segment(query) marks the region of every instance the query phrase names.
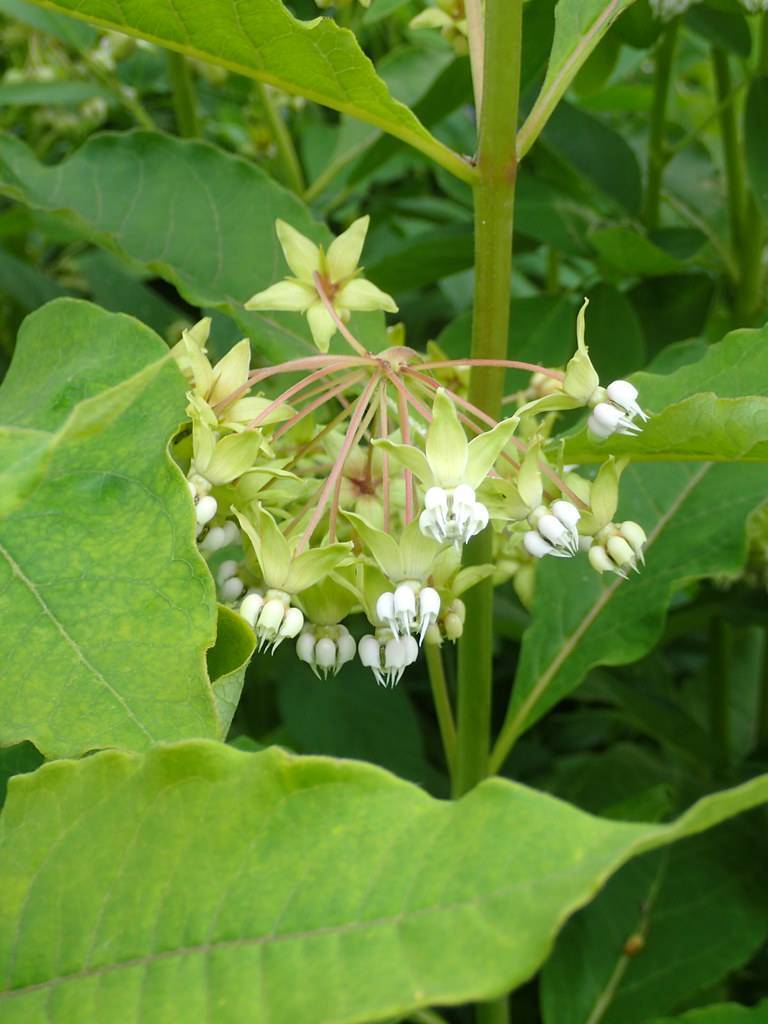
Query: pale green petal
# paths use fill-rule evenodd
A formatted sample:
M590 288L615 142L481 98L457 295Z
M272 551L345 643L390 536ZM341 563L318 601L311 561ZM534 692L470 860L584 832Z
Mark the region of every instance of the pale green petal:
M194 417L192 421L193 441L193 470L207 479L207 469L212 457L216 444L216 437L210 426L200 417Z
M251 349L249 339L243 339L234 346L216 365L213 369L211 390L208 396L208 400L211 405L215 405L246 383L250 369Z
M418 519L413 519L403 530L400 542L401 578L425 582L430 573L434 559L440 550L441 546L438 542L423 535L419 526Z
M234 510L241 527L250 540L266 585L276 589L285 589L284 584L291 566L291 552L288 544L271 515L260 507L256 514L258 527L254 526L249 519L236 510Z
M533 413L540 414L549 412L570 410L583 407L583 402L566 394L562 390L531 401L518 408L515 414L519 417Z
M437 391L433 404L433 419L428 429L425 448L426 456L436 484L443 487L450 488L464 482L467 465L468 447L465 432L459 421L454 404L442 388Z
M275 310L299 312L305 312L317 298L317 293L313 286L297 281L286 279L275 284L265 290L254 295L245 305L246 310Z
M370 217L366 215L354 221L352 225L332 242L327 251L326 260L329 277L332 282L337 283L344 281L355 273L359 263L370 221Z
M336 296L336 303L341 307L355 311L372 311L381 310L391 313L398 313L398 308L392 297L387 294L365 279L356 278L340 289Z
M270 405L272 400L263 397L251 396L240 399L227 409L225 417L226 422L249 423L255 419ZM266 426L287 420L296 412L289 404L282 404L271 411L266 418L258 425Z
M391 456L404 467L411 470L419 481L426 487L432 486L434 480L432 471L425 455L413 445L399 444L386 439L374 439L372 443L376 448L380 448Z
M401 580L401 564L400 549L393 537L373 527L360 516L354 513L343 511L343 515L352 525L386 576L393 581Z
M276 230L286 261L292 272L299 280L311 285L313 281L313 272L321 272L321 254L319 246L303 235L290 225L281 220L276 220Z
M294 558L289 571L285 579L285 590L290 593L298 593L320 582L332 571L349 560L352 549L352 543L326 545L321 548L306 551Z
M515 416L502 421L491 430L477 436L470 441L468 447L465 480L471 487L477 488L487 475L497 460L503 449L512 436L519 422L519 418Z
M611 455L606 462L602 465L590 489L590 511L582 514L582 518L579 525L580 531L588 535L593 535L612 521L617 511L619 492L619 483L620 477L626 465L626 460L616 461Z
M262 436L260 431L254 430L228 435L217 442L205 472L207 479L214 485L223 485L231 482L253 467L262 445Z
M307 320L315 343L318 349L324 353L328 352L330 341L338 329L333 318L328 311L322 301L316 301L309 308L307 312Z
M542 503L543 493L543 487L539 465L540 451L540 444L531 444L522 462L518 477L517 485L519 494L530 510L535 509Z

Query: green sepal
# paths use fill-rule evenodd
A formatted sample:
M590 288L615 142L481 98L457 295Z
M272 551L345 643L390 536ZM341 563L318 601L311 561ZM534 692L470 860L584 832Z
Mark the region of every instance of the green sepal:
M460 424L454 404L447 395L444 389L440 388L436 393L433 405L433 418L427 432L425 448L427 460L436 485L446 488L451 488L465 482L469 446L464 429Z
M526 415L548 413L560 411L565 411L582 408L584 403L577 399L572 397L564 392L557 392L531 401L518 408L516 415L520 417Z
M442 545L433 539L424 536L419 527L418 520L414 519L403 528L399 547L401 567L400 579L404 580L425 581L429 574L432 564Z
M491 430L477 436L469 442L467 450L467 458L464 481L474 489L484 480L506 446L519 423L519 416L514 416L501 421Z
M590 510L582 514L579 526L580 531L586 535L593 535L613 521L617 511L619 494L619 479L629 459L616 460L611 455L600 469L590 489Z
M539 462L541 451L540 443L536 442L531 444L522 462L518 476L517 487L520 496L529 509L535 509L542 503L543 495L543 486Z
M284 589L291 594L297 594L317 584L331 572L341 566L344 562L349 560L352 550L351 542L324 545L322 548L308 550L294 557L284 583Z
M370 525L364 518L352 512L342 511L342 515L348 520L360 537L385 575L392 580L398 580L401 576L401 557L400 548L394 538Z
M577 400L580 405L587 405L599 385L599 377L588 355L588 348L585 342L585 314L589 301L586 297L577 317L577 351L566 366L563 388L566 394Z
M374 447L380 448L392 457L405 468L411 470L421 484L428 488L435 482L433 474L426 456L415 446L393 442L388 439L380 438L372 440Z
M201 471L207 480L214 486L228 484L252 468L263 445L263 438L260 431L244 431L239 433L228 435L217 441L205 469Z
M291 551L288 543L279 529L270 513L258 506L253 513L257 521L257 527L245 516L236 509L232 509L241 527L250 541L265 583L267 587L282 590L286 589L285 583L291 566Z
M298 601L308 620L315 625L336 625L346 618L359 603L359 599L346 583L342 583L333 575L328 575L320 582L303 590L300 594Z

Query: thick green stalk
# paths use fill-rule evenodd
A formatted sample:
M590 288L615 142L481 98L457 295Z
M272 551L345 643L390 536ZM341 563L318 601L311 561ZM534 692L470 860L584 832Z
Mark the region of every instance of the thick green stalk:
M168 50L167 56L169 75L172 88L173 103L177 129L179 135L184 138L195 138L200 137L200 128L197 113L197 100L188 61L186 57L179 53Z
M446 680L442 652L439 646L427 643L424 647L431 689L437 717L445 757L450 777L454 775L456 741L456 730Z
M758 61L757 74L761 75L768 76L768 10L761 16L760 39Z
M284 184L301 196L305 192L306 184L298 155L289 131L279 111L276 107L268 86L261 82L257 82L257 87L263 111L267 120L277 152Z
M515 154L520 72L522 20L522 0L486 0L484 83L475 193L475 291L472 352L473 358L502 358L506 357L509 319L514 198L517 163ZM459 646L458 729L454 793L458 796L466 792L487 775L491 710L493 598L492 584L487 580L468 591L465 632ZM475 367L472 372L470 400L494 417L500 414L504 375L500 369ZM469 548L468 561L490 561L491 537L487 530Z
M650 231L658 227L661 188L664 169L668 156L665 145L666 118L673 64L678 32L679 19L674 19L667 27L657 47L655 58L654 85L650 130L646 195L644 215L645 224Z

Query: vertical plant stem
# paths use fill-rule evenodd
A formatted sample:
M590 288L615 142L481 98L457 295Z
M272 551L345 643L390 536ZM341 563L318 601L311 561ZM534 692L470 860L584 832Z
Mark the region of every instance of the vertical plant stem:
M300 195L305 192L306 186L300 161L290 133L281 115L267 86L261 82L256 82L262 108L266 117L276 149L284 183L293 191Z
M756 744L759 749L768 748L768 627L764 631L762 657L761 688L756 727Z
M200 127L197 112L197 99L188 61L183 54L168 50L167 57L169 74L172 90L173 105L178 134L184 138L200 138Z
M768 76L768 10L761 16L760 39L757 72L758 75Z
M743 159L739 144L737 115L734 105L726 102L732 91L731 73L727 54L721 47L715 46L711 49L718 103L721 107L719 116L729 215L731 247L738 263L742 239L745 208L745 188Z
M456 732L447 685L441 648L436 645L425 643L424 648L432 694L438 720L439 729L446 761L452 779L454 771L456 742Z
M475 289L472 358L500 359L506 357L509 317L514 199L517 162L515 153L519 91L523 0L486 0L484 100L481 116L475 199ZM467 615L464 635L459 646L457 748L454 794L458 797L472 788L487 774L490 733L492 666L493 587L490 581L483 581L466 594ZM497 419L501 409L504 375L500 368L475 366L472 370L469 401ZM466 560L474 563L491 561L491 533L487 529L469 547Z
M719 776L727 775L731 762L731 687L732 679L731 664L733 649L731 626L721 618L716 616L712 621L710 635L709 682L709 716L710 732L715 758L715 767Z
M656 49L648 158L647 179L644 219L647 229L652 230L658 227L661 188L664 169L668 156L665 145L665 134L667 110L678 31L679 18L675 18L666 28Z

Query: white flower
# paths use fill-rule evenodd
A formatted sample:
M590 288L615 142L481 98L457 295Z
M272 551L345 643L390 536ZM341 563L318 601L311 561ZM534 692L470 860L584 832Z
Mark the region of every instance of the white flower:
M429 488L425 495L425 508L419 518L419 525L423 533L442 543L449 541L460 547L485 528L490 520L487 507L476 500L474 489L465 483L454 488L448 489L436 486Z
M416 661L419 649L416 640L411 635L386 638L369 634L363 637L358 643L358 651L362 665L371 669L378 684L387 687L394 687L400 680L406 667Z
M263 596L256 591L250 591L243 600L238 610L240 615L250 624L257 636L259 652L270 646L272 654L284 640L296 637L301 631L304 624L303 612L290 604L290 596L282 591L271 589Z
M215 526L209 529L205 537L200 543L200 550L206 553L212 553L234 544L240 540L240 532L237 526L233 522L229 521L222 526Z
M195 516L198 529L198 533L213 519L217 512L218 506L216 499L211 495L204 495L196 499L195 508Z
M228 560L221 563L217 571L216 578L218 586L220 599L225 603L235 601L242 594L245 589L245 585L237 574L239 567L239 563L234 560Z
M395 638L409 636L413 632L417 632L419 636L418 644L421 645L428 629L437 619L440 609L440 596L433 587L421 587L417 584L402 583L392 592L385 592L377 599L376 610L377 618L388 626Z
M589 549L588 558L591 566L599 573L612 572L626 580L628 568L639 573L638 562L644 563L644 547L647 541L645 531L634 521L627 521L618 525L610 524L602 529L595 537L595 541Z
M581 514L574 504L565 500L556 500L548 511L545 506L539 506L528 518L533 529L524 534L523 547L532 557L541 558L550 555L557 557L571 557L579 551L578 525Z
M641 432L642 426L634 421L637 417L644 422L649 418L637 402L638 391L629 381L617 380L609 384L604 393L605 400L599 401L594 407L587 424L588 430L597 438L604 439L616 433L634 436Z
M326 678L329 674L336 675L345 664L353 659L356 651L356 644L346 627L340 624L333 626L320 627L306 625L297 640L296 648L298 659L309 665L316 676Z

